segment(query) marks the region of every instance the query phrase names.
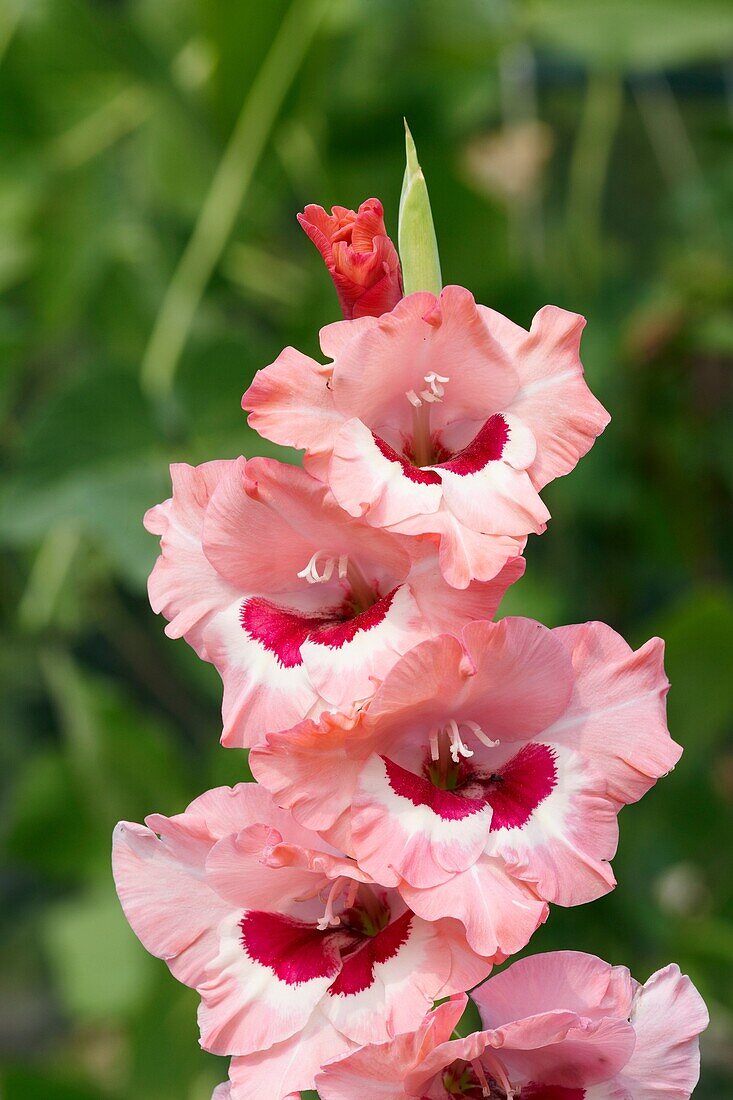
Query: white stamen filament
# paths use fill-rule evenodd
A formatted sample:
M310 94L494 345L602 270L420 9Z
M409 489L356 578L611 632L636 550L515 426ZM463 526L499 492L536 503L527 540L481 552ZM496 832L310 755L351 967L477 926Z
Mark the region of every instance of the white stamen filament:
M311 584L321 583L329 581L338 567L338 578L345 579L348 569L348 555L342 555L337 558L319 550L314 553L304 569L297 573L298 577L306 580ZM321 572L317 571L320 559L323 559L323 567Z
M473 750L469 749L463 742L461 738L458 723L452 719L446 728L450 741L450 752L453 762L457 764L459 761L459 755L468 758L473 756Z
M348 891L344 908L345 910L349 910L354 906L359 888L359 882L355 880L352 880Z
M330 889L326 903L326 908L323 916L318 920L317 925L318 930L325 931L330 927L339 925L341 918L333 913L333 909L334 903L343 890L344 880L342 877L338 877L334 881Z
M492 739L487 736L478 724L472 721L457 721L451 718L444 727L432 730L429 734L429 743L431 760L436 763L440 758L440 742L441 736L447 737L449 744L449 752L454 764L459 764L459 757L471 758L475 753L467 746L461 736L461 729L467 730L482 744L488 748L496 748L501 742L497 739Z
M517 1095L508 1078L506 1070L503 1064L493 1052L485 1051L482 1057L487 1064L489 1071L494 1079L500 1086L504 1092L507 1100L515 1100ZM490 1093L484 1092L484 1095L490 1095ZM475 1068L475 1063L471 1063Z
M467 721L463 723L473 734L480 742L488 748L494 748L500 745L499 739L492 739L488 737L477 723L471 721Z
M482 1089L482 1096L491 1098L491 1090L482 1065L478 1059L474 1059L471 1063L475 1075Z

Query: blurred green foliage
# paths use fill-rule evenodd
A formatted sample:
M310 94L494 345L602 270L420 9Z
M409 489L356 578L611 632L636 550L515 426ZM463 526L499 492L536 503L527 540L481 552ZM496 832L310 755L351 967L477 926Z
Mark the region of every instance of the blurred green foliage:
M0 11L0 403L3 480L0 496L3 844L0 1026L4 1100L206 1100L226 1068L197 1048L195 1001L135 941L118 909L109 874L109 837L115 820L178 810L204 787L248 776L244 755L218 748L218 679L181 643L169 642L148 607L143 586L157 549L140 524L144 509L167 495L167 463L268 451L248 430L238 402L250 377L288 342L316 354L318 326L337 317L335 295L293 215L308 202L355 204L374 193L383 199L393 235L403 166L402 114L409 119L429 183L444 275L524 325L547 300L588 316L583 353L591 385L615 418L588 458L545 494L554 517L547 535L528 546L529 574L507 599L506 610L558 623L599 617L638 643L657 631L667 638L671 727L687 750L676 772L623 816L617 892L592 906L553 913L531 950L575 946L630 965L639 979L673 958L693 976L712 1006L700 1100L733 1097L733 864L733 598L731 556L733 298L730 268L733 174L730 145L733 9L727 0L302 0L259 3L212 0L2 0Z

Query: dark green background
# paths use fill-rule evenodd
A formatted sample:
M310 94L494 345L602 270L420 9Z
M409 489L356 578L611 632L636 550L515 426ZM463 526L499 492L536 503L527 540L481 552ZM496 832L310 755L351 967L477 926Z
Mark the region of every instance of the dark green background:
M195 998L138 946L118 910L109 875L109 837L115 820L176 811L201 789L245 775L244 755L218 748L219 679L181 643L168 641L145 601L145 581L157 548L140 523L144 508L168 495L167 463L256 453L266 447L248 431L238 403L250 377L288 342L316 354L318 327L337 317L336 296L294 216L307 202L354 204L373 194L383 198L393 234L403 161L402 114L410 120L430 187L445 276L525 326L548 300L589 317L583 348L589 382L615 418L590 455L544 494L554 517L547 534L527 547L528 573L505 607L551 624L603 618L637 644L656 632L667 638L671 729L687 750L676 772L622 816L617 892L592 906L554 913L532 948L582 948L631 967L639 979L672 959L693 976L712 1008L700 1098L733 1097L733 869L733 593L731 589L731 276L725 260L731 241L732 6L727 0L333 0L310 46L306 37L322 0L296 0L289 35L261 69L288 6L278 0L4 0L0 5L0 341L2 636L2 935L0 943L0 1037L5 1063L0 1091L6 1100L206 1100L226 1070L196 1047ZM184 300L160 309L196 223L198 244L184 264Z

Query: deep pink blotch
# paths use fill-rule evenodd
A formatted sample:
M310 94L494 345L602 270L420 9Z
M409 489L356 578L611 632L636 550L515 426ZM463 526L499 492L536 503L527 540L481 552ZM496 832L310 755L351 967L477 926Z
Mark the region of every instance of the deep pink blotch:
M463 476L479 472L491 461L498 461L502 456L509 437L509 427L503 416L496 414L487 420L472 441L450 459L440 464L438 468Z
M557 772L554 753L548 746L541 744L528 744L499 770L486 780L486 798L493 810L491 832L503 828L517 828L525 825L534 810L549 796L557 783Z
M329 989L330 996L359 993L373 985L375 964L383 963L394 957L409 937L413 914L407 910L401 917L389 924L372 938L365 938L364 944L353 954L344 960L342 970Z
M359 632L370 630L383 621L389 610L397 590L393 589L367 609L354 615L348 603L330 613L326 612L308 615L299 611L280 606L260 597L251 598L244 602L240 611L241 626L248 634L276 656L284 667L291 668L302 664L301 646L307 641L332 648L339 648L352 641Z
M407 799L415 806L426 806L444 820L462 820L484 810L485 800L465 797L458 791L450 791L436 787L428 780L404 769L382 755L388 781L393 791L398 795Z
M313 979L336 975L339 968L339 955L334 943L332 933L318 931L314 926L277 913L253 910L246 913L240 922L241 943L249 958L273 971L279 979L291 985L303 983Z

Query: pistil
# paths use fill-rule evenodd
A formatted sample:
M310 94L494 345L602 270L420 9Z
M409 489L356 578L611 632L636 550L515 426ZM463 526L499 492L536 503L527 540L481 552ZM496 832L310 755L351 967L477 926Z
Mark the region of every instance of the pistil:
M357 563L350 559L348 565L345 576L351 591L351 595L356 609L362 613L377 602L378 597L374 590L373 586L368 583Z
M343 909L345 911L353 907L359 888L359 882L344 876L339 876L333 881L328 894L324 915L317 922L318 931L325 931L330 927L338 926L341 922L341 916L334 912L335 903L349 884Z

